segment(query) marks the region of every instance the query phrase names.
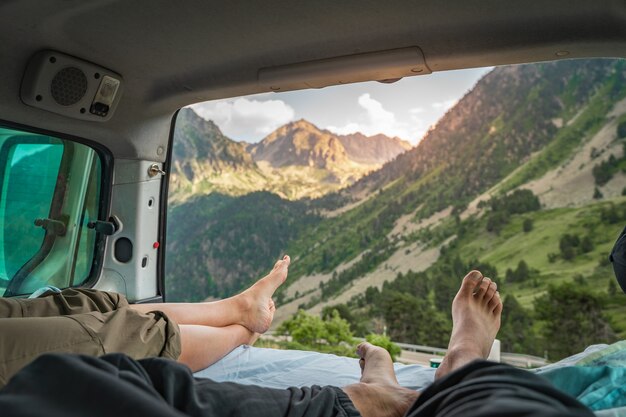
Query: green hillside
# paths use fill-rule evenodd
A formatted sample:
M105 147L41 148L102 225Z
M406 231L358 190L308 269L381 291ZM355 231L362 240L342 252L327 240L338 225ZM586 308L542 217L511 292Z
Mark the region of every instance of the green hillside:
M377 330L376 323L385 322L389 333L395 341L440 346L445 346L445 335L451 324L449 314L452 299L464 274L471 269L477 268L499 283L499 290L505 301L504 323L512 313L530 325L522 329L504 325L499 337L503 341L503 350L537 354L542 356L546 351L552 360L583 350L589 344L607 342L626 337L626 305L624 294L618 294L608 256L611 247L626 221L626 197L612 202L602 202L579 208L542 210L510 215L508 223L497 233L487 231L488 216L461 221L450 219L438 226L432 235L454 236L454 240L446 247L438 261L424 272L400 274L395 281L384 285L381 291L370 286L363 294L351 300L347 309L336 305L339 311L351 311L351 325L365 334ZM586 297L598 305L581 318L577 314L585 307L578 298L573 300L572 310L542 318L537 311L548 306L556 308L561 301L550 295L550 288L559 292L572 290L575 297ZM572 254L564 255L561 242L565 235L576 236L589 246L578 245ZM564 329L575 318L576 323L571 324L577 337L571 341ZM551 339L547 330L563 328ZM587 324L590 328L588 338L580 334ZM524 231L524 221L532 221L532 226ZM419 306L419 309L407 309L407 305ZM515 310L506 309L515 303ZM527 267L520 268L522 260Z
M362 180L341 194L347 199L354 190L371 187L375 197L339 217L328 219L289 245L290 252L299 255L299 263L295 264L289 279L316 272L328 272L366 250L378 250L390 246L399 247L398 242L390 242L387 236L400 216L414 212L418 208L415 219L423 219L451 205L458 214L479 194L497 185L517 168L523 166L519 173L527 180L557 166L576 151L576 145L589 139L606 120L609 109L626 95L626 70L623 62L611 60L587 60L498 68L486 76L454 108L450 110L418 146ZM551 120L569 116L571 121L577 113L574 123L557 128ZM559 144L574 133L577 139L563 150ZM533 168L538 159L550 161L542 164L541 170ZM512 187L510 177L500 189L507 190ZM318 242L320 246L313 249L307 242ZM551 156L555 147L561 150L558 156Z
M268 192L255 192L239 198L214 193L207 196L196 197L187 203L176 206L170 211L168 218L168 241L166 267L166 288L169 301L200 301L210 297L223 297L234 294L263 275L281 255L288 241L293 240L305 227L318 223L318 217L308 213L303 203L286 201Z

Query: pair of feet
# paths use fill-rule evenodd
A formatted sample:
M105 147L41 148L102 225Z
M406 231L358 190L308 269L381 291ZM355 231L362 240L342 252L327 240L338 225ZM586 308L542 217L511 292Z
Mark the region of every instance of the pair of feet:
M460 288L453 301L452 308L453 328L447 352L441 365L436 372L435 378L438 379L474 360L487 358L499 328L502 309L502 303L495 283L477 271L471 271L463 280ZM363 417L402 417L418 397L419 393L400 386L397 381L391 358L386 350L363 342L356 351L361 357L360 363L362 371L361 382L343 388Z

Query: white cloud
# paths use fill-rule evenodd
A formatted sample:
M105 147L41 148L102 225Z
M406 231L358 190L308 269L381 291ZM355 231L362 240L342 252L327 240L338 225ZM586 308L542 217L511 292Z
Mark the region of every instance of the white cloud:
M456 104L458 100L456 99L449 99L451 100L447 100L439 102L435 102L430 105L435 109L442 109L446 110L446 111L452 107Z
M392 112L385 110L380 102L370 97L370 94L366 93L358 97L358 104L366 110L369 120L373 126L380 126L386 128L393 126L396 122L395 116Z
M242 97L235 99L229 99L196 104L191 107L202 117L214 121L226 135L236 140L243 140L257 142L277 128L293 120L295 115L294 109L281 100L269 100L263 101Z
M422 107L416 107L408 110L409 113L412 114L417 114L422 113L426 110Z
M426 130L422 125L415 115L411 115L412 123L408 123L399 121L394 113L384 108L382 103L371 97L370 93L366 93L359 96L357 101L359 106L364 110L355 117L359 120L350 120L342 126L326 126L327 129L337 134L348 134L359 132L369 136L382 133L388 136L396 136L414 143L420 138Z

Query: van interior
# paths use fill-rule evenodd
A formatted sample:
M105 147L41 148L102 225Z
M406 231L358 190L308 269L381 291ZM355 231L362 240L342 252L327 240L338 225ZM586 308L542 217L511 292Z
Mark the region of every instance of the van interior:
M0 3L0 56L2 80L0 87L0 292L5 297L26 297L45 287L86 287L122 293L133 303L168 301L166 285L168 186L172 169L173 137L180 108L201 102L262 93L280 93L370 81L389 83L408 77L428 77L433 73L463 69L589 58L626 58L626 4L619 0L588 1L572 0L505 2L500 0L404 1L331 1L301 2L270 0L265 2L149 1L10 0Z

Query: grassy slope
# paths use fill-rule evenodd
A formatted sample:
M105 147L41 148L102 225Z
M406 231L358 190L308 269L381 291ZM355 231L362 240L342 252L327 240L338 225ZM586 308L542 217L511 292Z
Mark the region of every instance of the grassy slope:
M484 226L484 220L477 221L474 227L458 242L462 259L478 259L495 265L499 272L502 293L515 295L520 303L525 307L532 307L533 300L545 293L548 285L574 280L577 275L582 275L590 291L606 295L609 280L614 278L612 268L604 262L610 251L614 241L623 228L623 221L611 224L602 221L601 211L609 207L610 202L602 202L579 208L562 208L511 216L511 221L499 235L487 232ZM595 246L592 252L579 255L572 261L566 261L560 258L554 262L549 262L548 253L559 253L559 239L565 233L591 236ZM537 270L536 282L514 283L504 283L504 276L507 268L515 268L522 258L532 269ZM622 338L626 338L626 304L619 297L610 302L606 312L610 315L615 329ZM526 233L522 232L522 223L525 218L532 218L535 226L531 232ZM621 198L614 201L618 207L626 207L626 198Z

